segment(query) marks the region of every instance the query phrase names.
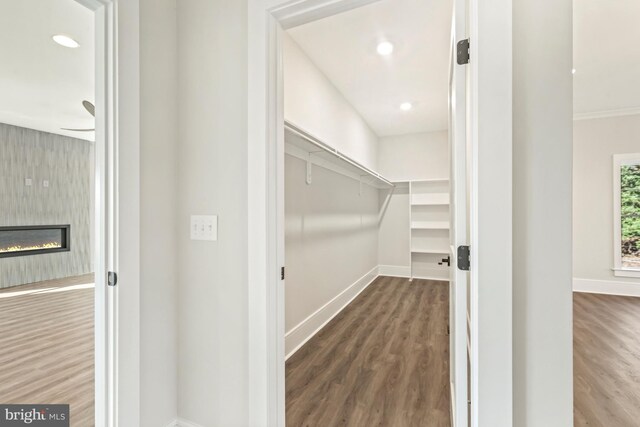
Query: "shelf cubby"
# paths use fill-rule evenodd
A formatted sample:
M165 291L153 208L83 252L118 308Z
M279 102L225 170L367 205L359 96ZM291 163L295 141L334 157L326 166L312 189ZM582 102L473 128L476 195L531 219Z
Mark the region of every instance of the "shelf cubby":
M450 206L449 179L437 179L409 181L410 194L409 201L410 224L411 278L438 280L449 280L449 267L443 260L450 256Z

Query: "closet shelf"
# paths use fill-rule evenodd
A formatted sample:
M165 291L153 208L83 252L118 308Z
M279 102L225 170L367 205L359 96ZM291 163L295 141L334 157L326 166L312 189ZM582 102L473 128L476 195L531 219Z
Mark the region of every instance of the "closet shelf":
M421 254L449 254L449 249L447 248L441 248L443 249L435 248L423 248L413 247L411 250L412 253Z
M374 171L354 160L345 154L327 144L322 142L310 134L290 123L285 121L285 153L301 159L315 165L325 168L352 178L361 182L380 189L387 189L395 187L393 183Z
M435 178L433 179L424 179L420 180L412 179L397 179L393 181L391 181L395 184L408 184L410 183L415 184L444 183L448 183L450 179L444 178Z
M423 194L413 194L411 198L411 205L414 206L443 205L449 205L450 197L448 193L425 193Z
M449 182L449 179L447 178L435 178L433 179L427 179L415 180L411 180L411 182L416 183L440 183L440 182L444 183L445 182Z
M447 230L451 227L448 221L413 221L411 224L411 228L415 230Z

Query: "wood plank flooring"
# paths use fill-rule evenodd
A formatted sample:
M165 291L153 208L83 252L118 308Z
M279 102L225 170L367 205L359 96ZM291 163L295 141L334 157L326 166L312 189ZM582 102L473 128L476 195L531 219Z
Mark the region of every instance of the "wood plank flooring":
M447 331L449 302L447 282L380 277L324 328L286 362L286 425L292 427L314 426L387 427L409 427L413 426L450 427L449 342Z
M580 427L586 426L599 427L636 427L640 425L640 298L582 293L574 293L574 425Z
M44 282L0 290L0 403L41 404L70 404L70 426L75 427L95 426L94 419L94 297L93 274L71 278Z

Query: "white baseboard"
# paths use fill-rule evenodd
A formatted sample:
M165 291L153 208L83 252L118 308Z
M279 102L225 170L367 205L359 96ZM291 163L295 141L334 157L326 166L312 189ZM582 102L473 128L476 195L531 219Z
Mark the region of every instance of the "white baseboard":
M378 270L378 274L381 276L402 277L406 278L410 277L411 273L411 266L403 266L383 265L379 265Z
M434 276L415 276L412 278L417 279L428 280L432 281L449 282L449 278L438 277Z
M182 418L177 418L179 419L175 420L173 425L176 427L204 427L199 424L186 420ZM172 425L170 425L166 427L170 427Z
M610 281L574 278L573 281L573 292L580 292L604 294L626 296L631 296L640 297L640 283L625 282L619 281Z
M178 418L169 422L166 426L167 427L204 427L200 425L182 418Z
M292 355L331 320L345 307L354 299L370 284L378 277L378 265L371 270L307 318L285 334L285 358L287 359Z
M396 277L407 278L411 277L411 266L379 265L378 270L378 275L383 276ZM424 275L414 275L414 279L419 279L439 281L449 281L449 277L443 277Z

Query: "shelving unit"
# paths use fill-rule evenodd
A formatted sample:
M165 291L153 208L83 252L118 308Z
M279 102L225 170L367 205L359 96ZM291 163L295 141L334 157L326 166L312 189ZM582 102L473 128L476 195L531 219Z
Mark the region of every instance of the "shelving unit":
M450 199L448 179L434 179L430 180L409 181L410 243L410 251L411 279L416 278L439 280L449 280L449 268L444 261L450 254L450 242L449 238L450 224L449 205Z
M301 159L307 162L307 175L306 179L308 184L312 184L312 165L316 165L333 171L349 177L368 185L381 189L389 189L395 186L393 183L378 173L372 170L352 159L347 155L320 140L289 122L285 122L285 153Z

